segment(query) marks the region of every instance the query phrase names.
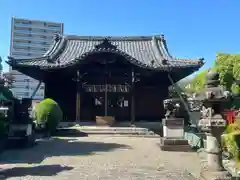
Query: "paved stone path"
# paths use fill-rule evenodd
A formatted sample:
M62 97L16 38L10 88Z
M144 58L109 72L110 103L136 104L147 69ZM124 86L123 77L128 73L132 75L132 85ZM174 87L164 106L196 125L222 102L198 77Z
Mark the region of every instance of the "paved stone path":
M102 136L77 137L77 138L66 137L40 141L34 148L30 149L7 151L0 156L1 163L8 163L12 168L5 172L6 178L10 180L63 180L67 179L78 180L191 180L196 179L188 173L192 173L198 175L200 171L200 164L196 153L192 152L163 152L157 145L159 142L159 138L122 137Z

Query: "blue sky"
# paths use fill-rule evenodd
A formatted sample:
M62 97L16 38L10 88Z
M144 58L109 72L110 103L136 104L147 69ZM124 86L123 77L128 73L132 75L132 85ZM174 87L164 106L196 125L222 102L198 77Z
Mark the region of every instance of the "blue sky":
M206 62L203 68L209 68L213 64L217 52L236 53L240 53L240 25L239 21L240 13L240 0L223 1L211 0L131 0L39 0L0 0L0 56L7 58L9 51L11 17L14 16L24 18L43 20L50 21L63 22L65 26L65 34L88 35L145 35L164 34L168 44L170 52L173 56L181 58L195 58L204 57ZM4 65L5 72L8 69L5 63Z

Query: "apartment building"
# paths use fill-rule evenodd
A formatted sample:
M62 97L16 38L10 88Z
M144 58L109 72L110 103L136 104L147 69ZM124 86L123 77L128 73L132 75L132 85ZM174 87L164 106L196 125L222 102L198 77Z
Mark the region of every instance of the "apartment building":
M10 54L11 57L25 59L34 57L38 57L44 54L52 44L54 34L58 33L59 34L63 34L63 23L50 22L37 20L33 20L17 18L13 17L12 19L11 30ZM23 98L29 98L32 94L38 85L38 81L20 73L10 68L10 71L13 75L15 79L12 90L14 96L20 99ZM44 84L42 84L36 94L32 99L40 100L44 98Z

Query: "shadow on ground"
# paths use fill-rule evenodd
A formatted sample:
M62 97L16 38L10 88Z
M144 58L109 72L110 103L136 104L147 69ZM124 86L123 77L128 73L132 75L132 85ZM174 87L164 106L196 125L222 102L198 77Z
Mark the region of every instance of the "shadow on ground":
M55 134L56 136L65 137L87 137L88 135L88 134L79 130L75 129L74 129L61 128L57 129Z
M6 172L4 172L0 174L5 176L5 178L17 177L32 176L52 176L56 175L61 172L65 171L69 171L73 169L74 168L69 166L53 165L41 165L43 166L27 167L15 167L11 169L4 171Z
M62 156L70 156L89 155L93 155L98 152L105 152L112 151L116 149L128 149L132 148L128 146L123 144L111 143L97 142L79 141L79 139L69 139L49 138L51 139L39 140L38 144L32 148L28 149L14 150L10 150L5 152L0 155L0 164L26 163L30 164L35 163L39 163L45 159L49 157Z

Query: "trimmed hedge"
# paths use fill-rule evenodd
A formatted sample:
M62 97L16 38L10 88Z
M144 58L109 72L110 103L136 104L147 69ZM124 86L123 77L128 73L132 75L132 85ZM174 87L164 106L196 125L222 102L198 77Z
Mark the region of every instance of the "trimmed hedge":
M54 133L59 123L62 119L63 115L62 111L58 103L53 100L48 98L42 101L38 104L36 106L34 112L34 118L36 122L37 128L39 124L40 125L44 125L47 131L51 133Z

